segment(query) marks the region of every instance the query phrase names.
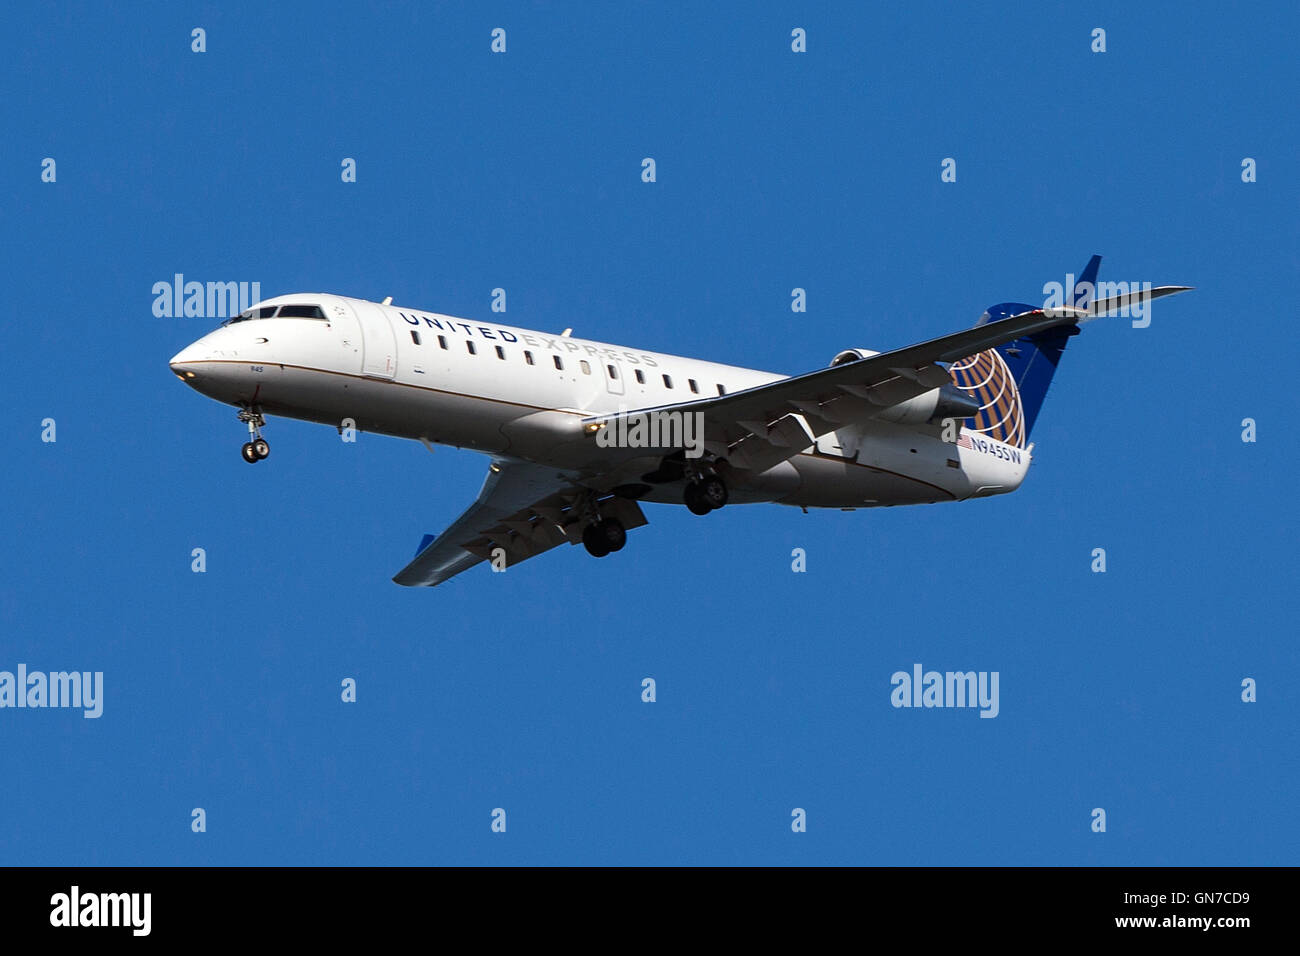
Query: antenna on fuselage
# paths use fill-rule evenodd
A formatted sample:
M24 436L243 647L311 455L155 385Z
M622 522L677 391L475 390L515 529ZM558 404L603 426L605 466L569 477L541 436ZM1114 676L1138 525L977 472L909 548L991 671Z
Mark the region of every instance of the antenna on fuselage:
M382 300L381 304L385 306L391 305L392 301L392 296L387 296Z
M573 328L567 328L561 333L561 337L570 337Z

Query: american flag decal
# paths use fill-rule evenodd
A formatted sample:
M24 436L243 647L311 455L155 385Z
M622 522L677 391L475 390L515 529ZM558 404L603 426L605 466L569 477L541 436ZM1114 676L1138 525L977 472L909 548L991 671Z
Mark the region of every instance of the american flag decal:
M957 445L964 448L971 449L972 445L970 437L964 433L959 435L957 441Z

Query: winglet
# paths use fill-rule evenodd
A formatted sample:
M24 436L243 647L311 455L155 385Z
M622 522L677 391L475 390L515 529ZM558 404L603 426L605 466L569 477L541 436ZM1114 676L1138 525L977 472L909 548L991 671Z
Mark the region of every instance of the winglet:
M414 555L417 557L427 549L432 542L436 539L437 535L428 533L424 534L418 547Z

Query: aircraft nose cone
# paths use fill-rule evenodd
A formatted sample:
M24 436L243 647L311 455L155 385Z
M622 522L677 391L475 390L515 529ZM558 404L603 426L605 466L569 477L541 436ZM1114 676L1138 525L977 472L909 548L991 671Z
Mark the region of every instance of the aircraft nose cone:
M169 366L174 373L184 381L188 381L194 378L195 372L189 367L202 358L202 350L197 348L195 343L184 348L169 360Z

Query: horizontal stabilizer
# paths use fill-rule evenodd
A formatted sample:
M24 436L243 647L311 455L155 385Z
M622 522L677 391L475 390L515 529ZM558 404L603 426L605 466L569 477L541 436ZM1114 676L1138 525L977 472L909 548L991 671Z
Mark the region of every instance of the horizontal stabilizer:
M1141 309L1145 307L1145 303L1154 299L1191 290L1195 287L1171 286L1163 286L1144 290L1138 289L1131 292L1094 301L1088 308L1088 316L1082 321L1090 321L1095 318L1112 314L1117 311L1135 306Z

